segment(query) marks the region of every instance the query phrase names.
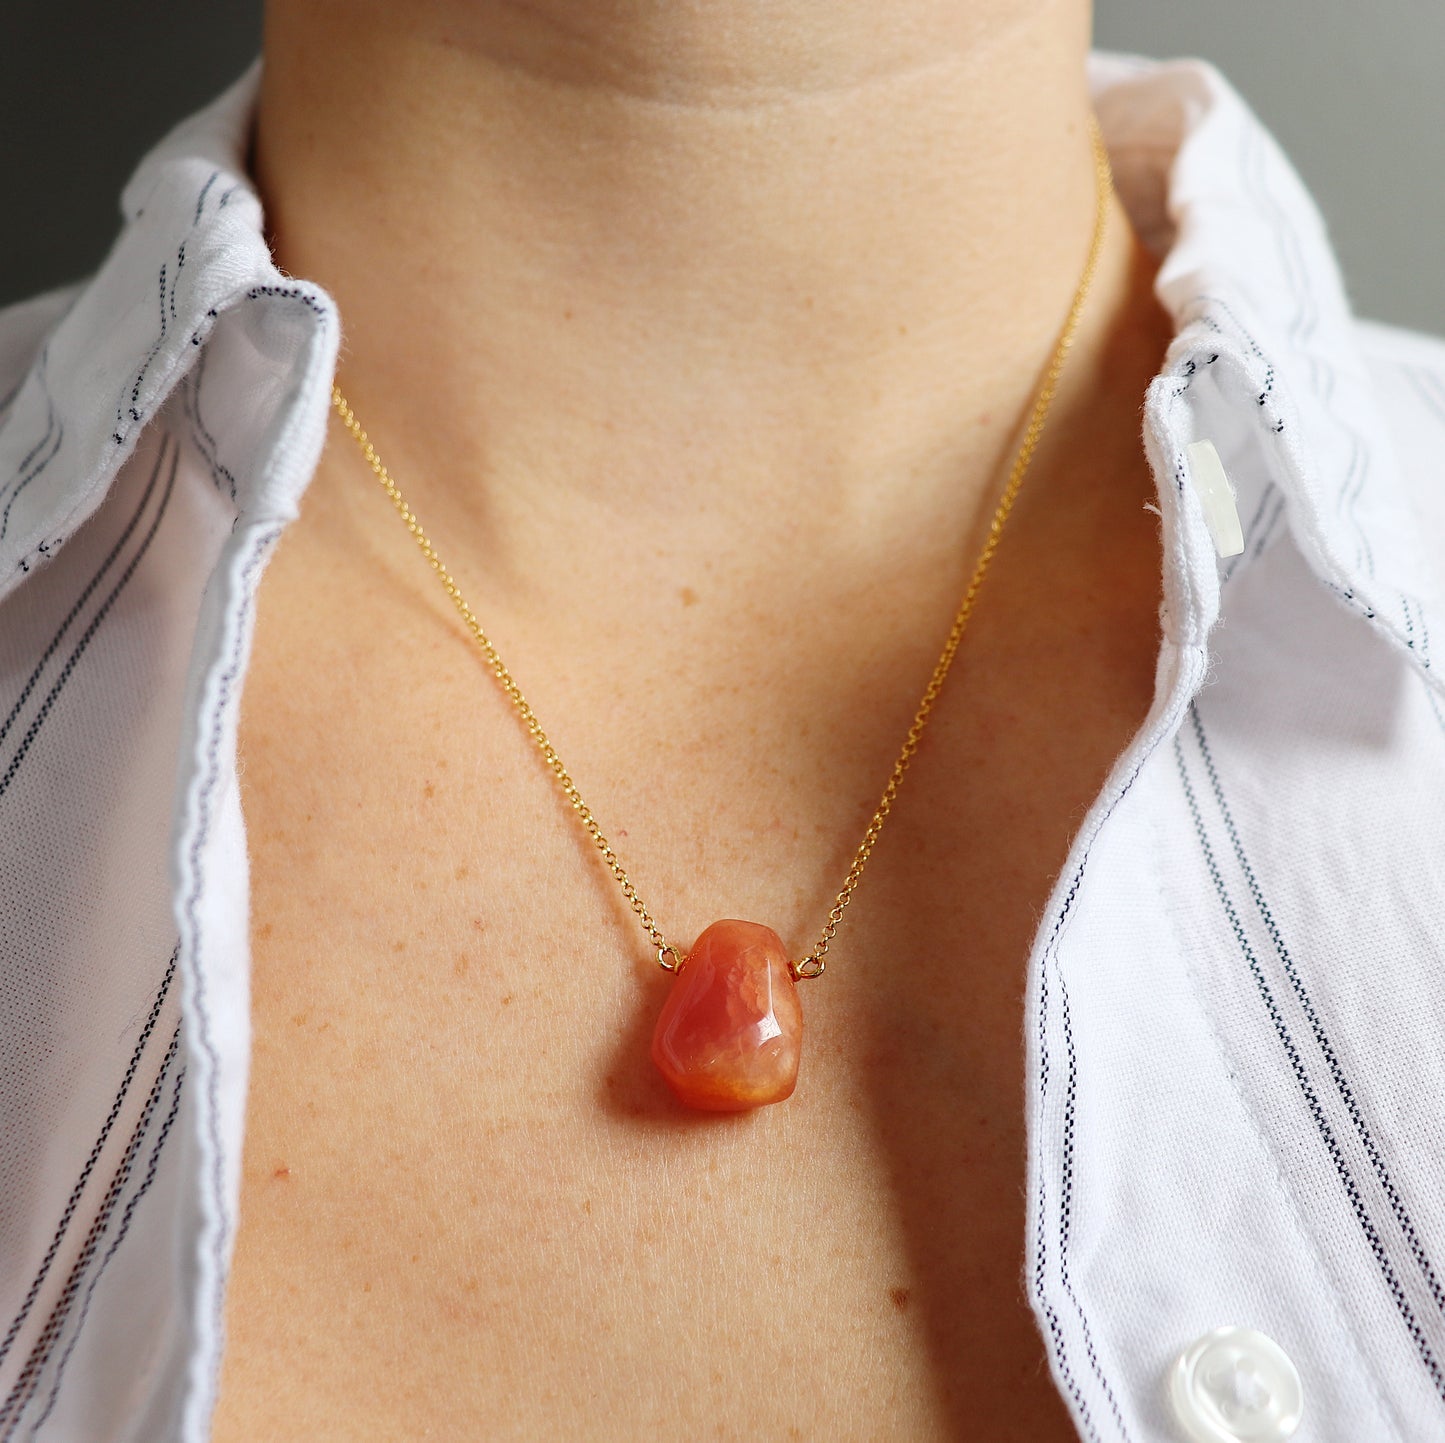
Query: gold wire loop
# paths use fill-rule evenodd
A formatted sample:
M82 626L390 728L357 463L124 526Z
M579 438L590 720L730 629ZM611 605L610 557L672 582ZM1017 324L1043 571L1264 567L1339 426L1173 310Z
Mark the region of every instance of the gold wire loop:
M1109 161L1097 121L1090 117L1096 181L1096 218L1085 266L1055 345L970 580L881 797L811 954L788 966L793 976L805 980L823 975L824 959L885 823L950 670L1046 422L1101 255L1112 182ZM497 682L513 704L531 738L656 949L660 966L673 973L680 971L686 960L678 948L667 942L532 709L365 432L338 385L333 385L332 404L487 660Z

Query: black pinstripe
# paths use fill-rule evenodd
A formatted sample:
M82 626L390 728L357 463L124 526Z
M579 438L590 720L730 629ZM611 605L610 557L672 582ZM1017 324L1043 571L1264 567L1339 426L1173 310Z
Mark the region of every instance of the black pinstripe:
M1185 760L1182 735L1174 740L1175 758L1186 801L1211 883L1302 1097L1355 1218L1418 1355L1438 1395L1445 1400L1445 1374L1404 1291L1398 1275L1316 1091L1305 1068L1301 1052L1263 970L1223 876Z
M1205 731L1197 704L1190 709L1190 719L1210 787L1248 889L1292 990L1305 1014L1309 1029L1325 1060L1330 1076L1380 1185L1437 1309L1445 1314L1445 1294L1413 1220L1385 1162L1339 1058L1262 891L1256 873L1246 854Z
M19 1424L23 1410L37 1387L40 1375L56 1344L92 1262L108 1229L119 1199L132 1173L137 1155L153 1118L167 1077L179 1051L180 1027L178 1023L138 1121L64 1287L5 1402L0 1408L0 1425L7 1429L0 1437L0 1443L8 1443Z
M0 776L0 799L8 791L61 692L67 683L119 597L131 580L153 541L168 508L175 481L179 446L167 437L161 451L169 450L170 462L162 496L141 544L77 642L61 671L23 735L17 750Z
M97 570L83 589L43 652L8 713L0 724L0 745L4 742L46 668L72 625L131 537L152 496L165 454L161 447L140 500L126 525Z
M1086 1314L1070 1280L1067 1257L1071 1233L1074 1143L1074 1107L1078 1082L1078 1061L1063 978L1059 970L1062 1021L1065 1040L1065 1117L1059 1212L1059 1280L1080 1321L1089 1363L1109 1405L1121 1438L1127 1442L1130 1436L1114 1393L1098 1358ZM1075 870L1041 956L1041 988L1037 1033L1040 1061L1040 1100L1046 1097L1051 1073L1047 1031L1049 1003L1048 969L1051 963L1056 966L1063 931L1076 902L1092 851L1093 842L1134 785L1150 757L1142 755L1099 820ZM1100 1436L1069 1366L1061 1326L1046 1291L1047 1247L1044 1224L1046 1209L1046 1187L1041 1174L1038 1193L1035 1266L1033 1276L1034 1295L1047 1316L1059 1366L1092 1443Z
M82 1194L118 1117L159 1017L175 974L178 948L172 952L148 1016L103 1124L71 1192L46 1252L17 1313L0 1342L0 1364L7 1357L37 1298L75 1214Z
M114 1236L90 1277L80 1311L71 1334L59 1359L45 1407L29 1429L29 1438L38 1438L39 1430L50 1416L58 1399L66 1368L82 1333L94 1295L107 1267L127 1235L136 1210L154 1182L161 1154L178 1114L187 1069L183 1065L176 1071L169 1110L163 1119L149 1157L145 1173L139 1185L127 1200Z
M13 505L22 493L46 468L59 452L63 439L64 431L46 382L48 351L43 349L38 363L32 372L45 397L47 410L45 428L40 438L21 461L12 480L0 488L0 496L7 496L3 510L0 514L0 541L5 538Z

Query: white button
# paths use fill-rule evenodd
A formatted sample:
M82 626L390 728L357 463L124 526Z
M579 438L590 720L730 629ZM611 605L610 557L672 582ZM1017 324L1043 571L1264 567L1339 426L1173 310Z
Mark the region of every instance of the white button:
M1186 449L1189 459L1191 475L1202 505L1207 526L1219 557L1226 558L1241 554L1244 549L1243 531L1233 492L1214 444L1205 438L1189 444Z
M1189 1443L1282 1443L1296 1432L1304 1402L1299 1374L1289 1356L1269 1336L1245 1327L1227 1326L1216 1329L1195 1341L1176 1359L1169 1376L1169 1395L1177 1418Z

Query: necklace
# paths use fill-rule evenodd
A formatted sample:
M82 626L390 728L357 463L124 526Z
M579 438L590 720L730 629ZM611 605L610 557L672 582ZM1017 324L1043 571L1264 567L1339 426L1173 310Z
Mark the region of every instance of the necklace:
M892 807L951 667L1048 415L1100 257L1112 178L1098 123L1091 120L1096 182L1096 219L1086 262L968 586L878 804L812 951L795 962L774 930L752 921L722 920L709 925L686 953L666 939L511 673L471 609L338 386L333 386L332 404L446 592L575 813L656 950L657 961L674 979L653 1034L652 1058L675 1095L687 1106L713 1112L738 1112L785 1100L795 1089L801 1049L802 1015L795 982L823 976L826 956Z

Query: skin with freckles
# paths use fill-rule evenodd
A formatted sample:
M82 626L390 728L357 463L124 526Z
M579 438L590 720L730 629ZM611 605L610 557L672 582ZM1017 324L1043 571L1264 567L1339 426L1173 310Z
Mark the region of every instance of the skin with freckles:
M1155 269L1115 205L1098 278L1045 436L944 695L820 980L798 985L808 1036L795 1093L783 1104L726 1116L682 1109L648 1057L669 980L403 528L340 427L263 581L240 739L252 878L254 1059L215 1439L979 1439L1057 1443L1075 1436L1024 1291L1023 993L1029 949L1071 837L1152 700L1161 563L1139 412L1171 332L1151 293ZM343 313L342 383L671 939L688 942L719 916L765 923L797 957L811 946L875 805L951 619L1087 251L1093 212L1082 0L708 2L272 0L254 163L280 264L329 288Z

